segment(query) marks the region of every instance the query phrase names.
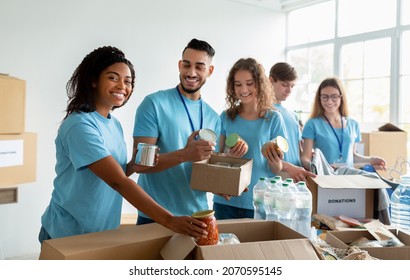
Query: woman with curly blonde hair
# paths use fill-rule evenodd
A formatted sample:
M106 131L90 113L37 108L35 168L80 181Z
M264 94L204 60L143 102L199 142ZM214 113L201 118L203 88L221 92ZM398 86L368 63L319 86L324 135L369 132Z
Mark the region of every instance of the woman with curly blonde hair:
M214 196L214 207L216 219L249 218L254 218L253 197L253 187L261 177L274 177L282 168L283 153L279 150L269 148L266 157L262 154L261 149L264 144L279 135L286 138L287 134L281 114L273 107L274 99L273 89L262 65L252 58L240 58L233 66L230 71L227 79L226 94L227 109L221 115L221 131L219 144L220 148L220 152L224 152L233 157L253 159L252 175L250 184L247 191L236 197L230 197ZM232 146L228 136L234 132L243 139Z

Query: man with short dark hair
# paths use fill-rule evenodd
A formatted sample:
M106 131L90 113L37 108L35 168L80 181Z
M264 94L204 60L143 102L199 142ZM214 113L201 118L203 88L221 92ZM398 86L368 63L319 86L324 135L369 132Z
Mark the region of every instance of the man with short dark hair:
M206 103L201 95L201 89L214 70L212 61L215 51L207 42L196 39L192 39L184 49L182 53L182 58L178 63L180 83L175 87L165 90L161 90L146 96L136 111L134 129L134 148L140 143L156 144L160 149L159 160L156 166L145 171L148 173L140 174L138 182L150 196L165 208L175 215L182 213L189 215L195 212L209 208L206 192L191 190L190 185L192 162L208 159L216 147L216 142L200 141L196 140L199 130L204 128L213 130L219 140L220 122L219 115ZM143 224L153 222L150 217L139 211L137 224Z

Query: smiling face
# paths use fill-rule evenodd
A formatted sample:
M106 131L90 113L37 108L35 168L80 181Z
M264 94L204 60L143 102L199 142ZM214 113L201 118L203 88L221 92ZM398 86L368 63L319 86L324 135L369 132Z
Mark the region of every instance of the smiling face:
M341 104L341 95L340 91L336 88L331 86L327 86L323 88L322 88L320 92L320 101L325 113L327 113L331 114L339 111L339 108Z
M98 112L102 115L107 117L109 112L111 111L114 106L120 106L130 97L132 90L132 79L131 72L127 64L123 63L116 63L111 65L102 71L97 81L93 83L97 97L96 98L96 107Z
M256 83L250 71L246 70L239 70L235 73L234 78L234 89L236 97L240 100L242 104L256 103L257 101L257 92Z
M180 85L182 89L182 94L189 98L199 98L200 93L199 92L201 88L205 83L208 77L212 74L213 70L213 66L211 64L212 59L209 57L205 51L200 51L193 49L187 48L183 54L182 60L180 60L178 65L180 74ZM196 95L191 97L190 95Z

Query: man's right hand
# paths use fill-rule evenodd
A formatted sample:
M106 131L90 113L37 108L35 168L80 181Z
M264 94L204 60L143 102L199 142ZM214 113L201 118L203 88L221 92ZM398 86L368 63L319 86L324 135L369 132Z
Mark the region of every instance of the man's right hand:
M189 137L186 145L183 150L184 150L184 153L186 161L190 162L194 162L203 160L208 159L212 156L211 155L215 149L216 143L207 141L199 140L196 139L198 135L199 131L194 131Z

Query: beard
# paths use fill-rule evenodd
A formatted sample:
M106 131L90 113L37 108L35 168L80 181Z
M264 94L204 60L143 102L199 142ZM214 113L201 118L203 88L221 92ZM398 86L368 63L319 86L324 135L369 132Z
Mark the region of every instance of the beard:
M192 94L200 90L201 88L204 84L204 82L199 85L198 87L191 89L189 89L184 86L182 77L180 77L180 84L184 92L189 93L187 94Z

